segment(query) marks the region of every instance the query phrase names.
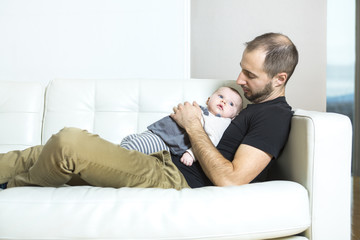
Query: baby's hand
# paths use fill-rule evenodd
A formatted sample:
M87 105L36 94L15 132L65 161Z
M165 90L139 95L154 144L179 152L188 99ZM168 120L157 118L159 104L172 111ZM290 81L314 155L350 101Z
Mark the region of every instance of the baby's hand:
M186 152L182 155L182 156L180 160L181 162L187 166L191 166L193 164L194 160L190 153Z

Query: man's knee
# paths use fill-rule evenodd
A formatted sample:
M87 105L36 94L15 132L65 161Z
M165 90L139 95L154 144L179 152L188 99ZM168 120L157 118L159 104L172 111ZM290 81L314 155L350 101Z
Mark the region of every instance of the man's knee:
M54 148L55 147L59 147L61 148L65 146L67 147L71 147L75 146L81 142L80 137L84 134L84 130L83 130L76 128L71 127L68 127L61 129L58 133L52 136L50 140Z

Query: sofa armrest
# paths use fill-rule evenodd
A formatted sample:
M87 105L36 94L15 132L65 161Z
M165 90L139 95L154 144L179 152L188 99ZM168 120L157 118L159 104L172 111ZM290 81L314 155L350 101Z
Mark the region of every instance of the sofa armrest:
M307 231L306 236L310 239L344 239L350 236L351 222L351 167L352 145L352 126L348 117L339 114L300 110L296 110L292 122L291 131L288 142L283 151L276 164L276 170L279 178L297 182L306 187L309 193L311 210L312 226Z

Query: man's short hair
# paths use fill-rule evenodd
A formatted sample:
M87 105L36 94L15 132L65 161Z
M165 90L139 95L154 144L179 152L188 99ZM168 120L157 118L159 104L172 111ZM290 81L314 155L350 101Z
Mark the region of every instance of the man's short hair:
M287 80L289 80L294 71L296 66L298 62L298 52L293 42L286 36L282 34L278 33L267 33L257 37L253 40L249 42L245 43L246 47L245 51L251 52L251 51L259 49L263 49L266 53L266 55L263 67L268 76L272 78L279 73L284 72L288 74Z

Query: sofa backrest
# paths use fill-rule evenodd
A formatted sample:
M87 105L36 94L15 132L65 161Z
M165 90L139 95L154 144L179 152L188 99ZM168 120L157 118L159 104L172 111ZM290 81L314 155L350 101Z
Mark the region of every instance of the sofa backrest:
M100 135L103 138L114 143L120 143L121 139L129 134L144 131L149 124L171 113L174 106L181 102L188 101L196 101L200 104L205 104L207 99L218 87L226 85L239 88L234 81L206 79L171 80L167 79L157 80L153 79L126 79L104 80L64 80L58 79L51 82L47 87L43 126L42 143L44 143L55 133L64 127L78 127Z
M0 152L5 152L16 149L19 150L32 146L41 144L41 133L44 102L44 88L40 83L34 82L24 82L0 81Z

